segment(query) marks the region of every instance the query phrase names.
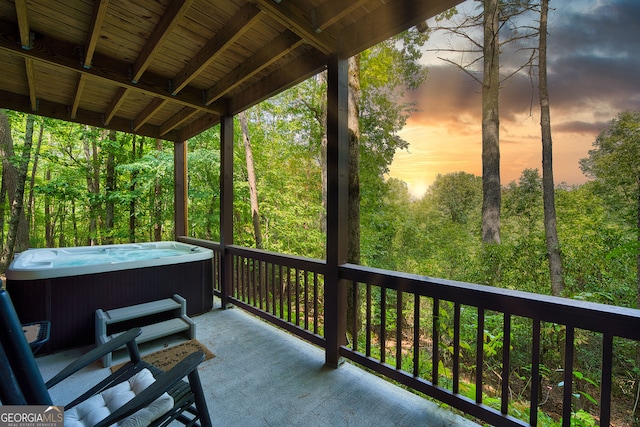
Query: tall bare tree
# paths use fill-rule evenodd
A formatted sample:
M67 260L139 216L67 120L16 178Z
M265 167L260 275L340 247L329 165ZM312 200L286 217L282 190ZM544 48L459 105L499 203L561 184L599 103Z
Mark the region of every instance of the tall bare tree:
M153 237L155 241L160 241L162 238L163 229L162 210L162 183L159 177L156 177L154 188L153 207L154 223L154 227L153 229L154 233ZM156 140L156 145L155 149L158 154L162 152L162 139L158 138ZM141 140L139 150L139 156L141 156L143 146Z
M115 215L115 205L113 197L116 190L115 149L117 142L117 135L115 130L111 130L108 137L109 141L106 166L105 193L105 234L103 238L103 244L113 244L113 234Z
M548 0L541 0L539 31L539 92L541 115L542 153L543 187L544 217L545 235L551 283L551 289L552 295L559 296L564 292L564 280L560 244L557 232L557 224L555 204L555 189L553 176L552 155L552 143L550 109L547 75L547 40Z
M83 145L85 158L87 190L89 195L90 210L89 235L87 244L91 246L99 244L98 236L99 232L100 212L100 163L98 155L98 150L96 138L91 130L87 125L83 139Z
M132 243L136 242L136 197L131 197L129 204L129 219L128 223L129 238L129 242ZM130 177L130 181L129 188L130 194L135 194L136 185L137 171L132 171ZM136 149L136 136L135 133L132 137L132 144L131 159L133 163L137 160Z
M360 189L360 136L359 113L361 93L360 78L360 56L356 55L348 59L348 130L349 152L348 193L348 234L347 261L354 264L360 264ZM359 296L357 284L350 283L347 295L347 328L352 328L354 322L359 321L358 317L353 318L354 308L359 306ZM356 324L355 328L359 331L360 325Z
M263 249L258 200L257 181L255 171L255 167L249 134L248 123L245 111L238 114L241 127L242 136L245 149L245 154L249 189L250 193L250 197L251 213L255 238L256 248Z
M482 99L482 169L483 191L482 216L482 240L486 243L500 243L500 219L501 197L500 172L499 126L500 52L499 30L500 26L500 5L499 0L484 0L483 29L484 29Z
M524 40L535 36L536 32L529 27L519 27L517 17L533 10L534 2L530 0L478 0L482 5L481 12L465 14L459 21L452 20L450 24L441 23L430 31L445 31L468 42L468 46L431 49L440 52L458 53L461 58L458 62L450 57L440 58L463 71L482 86L482 168L483 194L481 235L484 243L493 244L500 244L501 190L499 132L500 128L499 105L500 86L507 79L519 73L523 68L528 67L533 59L533 54L521 64L501 74L500 56L505 47L511 45L520 45ZM443 15L439 21L452 18L458 12L454 9ZM482 28L482 40L477 40L475 36L478 28ZM480 60L482 63L482 76L478 77Z
M36 173L37 173L39 157L43 139L44 129L44 124L40 126L38 140L36 147L36 150L34 154L33 165L31 171L29 187L29 196L27 206L27 223L29 224L29 228L35 233L35 222L33 212L35 208L34 203L34 193Z

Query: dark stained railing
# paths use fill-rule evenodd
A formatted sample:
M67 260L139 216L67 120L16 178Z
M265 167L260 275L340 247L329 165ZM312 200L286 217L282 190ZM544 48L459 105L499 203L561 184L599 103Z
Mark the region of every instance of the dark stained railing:
M266 252L231 246L226 249L233 258L232 264L234 269L232 287L228 294L231 302L317 345L324 347L324 340L321 333L324 329L324 301L322 289L324 285L324 265L323 261Z
M340 355L391 379L493 425L536 425L540 422L538 408L547 397L549 384L562 389L562 424L569 426L575 413L576 395L586 395L597 404L594 415L603 427L610 425L614 365L619 348L635 349L640 339L640 310L567 299L345 264L340 267L340 277L351 293L350 300L360 302L353 305L348 330L348 344L340 348ZM326 266L324 261L229 246L226 254L232 257L233 274L227 300L319 346L326 348L324 337L324 281ZM588 378L574 365L580 344L598 341L599 355L591 364L597 366L599 378ZM217 254L217 267L221 266L221 248L217 244L182 238L183 241L213 248ZM549 352L556 352L562 364L549 373L545 367ZM224 286L216 281L215 292L220 296Z

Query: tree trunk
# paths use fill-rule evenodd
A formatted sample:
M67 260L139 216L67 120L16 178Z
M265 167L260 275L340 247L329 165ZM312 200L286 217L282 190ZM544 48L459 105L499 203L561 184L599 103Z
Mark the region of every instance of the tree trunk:
M327 147L328 143L327 134L327 103L326 96L321 100L319 114L317 115L321 130L321 171L322 210L322 218L320 218L320 222L322 229L322 231L325 235L327 231L327 218L326 214L327 208L327 191L328 187L327 166ZM322 84L326 86L327 80L327 74L325 70L318 75L319 81Z
M11 166L8 160L9 153L6 151L10 149L13 154L13 145L11 137L11 133L8 120L4 114L0 110L0 156L2 159L2 171L0 187L0 246L4 246L5 236L6 208L7 196L7 186L9 185L10 177L9 175Z
M5 173L5 169L3 167L2 174L2 179L0 185L0 247L4 244L5 235L4 231L5 227L6 208L5 210L7 196L6 183Z
M262 249L262 238L259 212L257 186L257 182L255 172L255 168L248 130L248 126L246 114L244 111L238 114L245 150L250 198L251 210L256 246L257 249Z
M26 227L26 220L24 214L23 206L25 185L30 158L33 140L33 128L35 119L33 115L27 115L25 137L22 154L19 160L17 171L16 189L14 199L11 204L11 211L7 239L0 261L0 271L5 272L14 255L15 250L22 250L27 248L24 243L19 241L20 224L22 221L23 227Z
M48 193L44 195L44 209L45 231L45 238L46 246L50 248L55 246L53 244L54 229L51 212L52 210L51 203L52 197ZM49 182L51 179L51 171L48 167L45 173L45 182Z
M103 243L108 244L114 244L113 235L114 225L115 207L113 197L116 190L115 154L115 146L117 139L116 131L112 129L109 133L109 141L110 141L107 159L106 169L105 192L105 234L103 239Z
M86 176L87 188L89 195L90 212L89 225L89 234L87 244L91 246L98 244L98 234L99 212L100 203L99 202L99 164L97 150L97 145L94 137L92 137L91 146L88 140L90 134L87 127L87 133L83 140L83 145L87 168Z
M58 247L66 247L67 245L66 235L64 231L64 225L66 220L66 216L65 203L60 203L58 206L57 213L56 215L58 219L58 223L60 224L60 231L58 234Z
M163 226L162 215L162 185L160 179L156 178L154 189L154 241L161 241L162 239ZM156 150L159 154L162 150L162 140L158 138L156 140ZM138 152L141 153L142 151L142 144Z
M27 218L27 222L32 231L32 235L36 236L35 235L36 231L36 225L33 213L35 209L34 189L35 185L35 181L39 159L39 156L41 148L43 137L44 124L42 124L39 131L39 135L35 153L34 154L34 159L30 178L28 208Z
M129 204L129 243L136 243L136 201L135 197L131 197ZM135 182L137 177L137 172L131 172L130 182L129 189L131 195L135 193L136 186ZM131 157L133 163L137 160L136 151L136 136L134 133L132 140L132 150Z
M552 157L552 141L549 97L547 79L547 30L548 0L541 0L539 43L539 91L541 114L542 154L543 184L544 219L546 242L550 275L552 295L557 296L563 295L564 287L563 273L560 246L557 231L557 224L555 204L555 188L553 176Z
M483 192L482 217L482 239L484 243L495 244L500 244L500 219L501 197L500 171L499 130L499 52L500 46L498 34L499 26L499 0L484 0L484 19L483 23L484 31L484 67L482 89L482 170Z
M359 108L361 95L360 76L360 56L356 55L348 60L348 85L349 89L348 112L349 167L348 180L348 236L347 261L354 264L360 264L360 196L359 163L360 130L359 125ZM360 330L360 320L356 313L360 298L357 284L350 282L347 291L347 331Z
M72 223L73 230L74 246L79 246L80 242L77 223L76 206L75 201L72 197L70 201L71 205L71 209Z

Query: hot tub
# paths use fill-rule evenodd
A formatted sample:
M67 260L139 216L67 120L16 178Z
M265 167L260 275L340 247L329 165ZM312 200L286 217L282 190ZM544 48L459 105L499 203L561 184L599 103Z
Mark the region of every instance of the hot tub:
M7 287L22 323L44 320L51 321L51 337L43 350L50 352L94 343L95 310L99 308L106 310L172 297L176 293L187 299L187 313L192 316L211 310L213 301L212 250L178 242L152 242L146 243L46 249L31 249L16 255L6 273Z

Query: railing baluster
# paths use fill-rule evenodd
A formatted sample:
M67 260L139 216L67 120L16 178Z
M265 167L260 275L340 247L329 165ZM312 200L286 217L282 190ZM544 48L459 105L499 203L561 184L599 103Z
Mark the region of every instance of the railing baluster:
M246 289L246 293L250 292L252 284L250 273L250 266L251 260L246 258L237 259L239 263L238 267L240 271L241 277L239 284L242 284L242 287Z
M257 265L259 264L259 261L253 259L251 263L251 284L253 296L253 306L258 307L260 303L259 287L258 282L259 274Z
M314 299L313 297L314 305L314 333L318 335L318 321L319 317L318 312L318 276L317 272L313 272L313 277Z
M402 312L403 304L403 291L396 291L397 296L396 301L396 369L400 370L402 366L402 340L403 318Z
M285 269L283 265L280 265L279 267L278 288L279 292L280 314L279 318L284 319L284 306L285 302L284 295L284 291L283 287L285 286L284 273Z
M291 295L292 297L291 288L291 269L288 265L286 268L287 275L286 279L287 295L287 322L291 323L292 315L291 317L292 307Z
M540 319L534 318L532 327L532 358L531 381L530 410L530 425L537 425L537 418L540 389L540 360L541 338L541 324Z
M300 326L300 273L299 269L296 269L295 272L296 281L295 279L296 286L295 287L295 308L296 320L295 322L296 326Z
M503 340L502 363L502 376L501 399L501 412L506 415L508 414L509 396L509 387L510 365L511 318L510 313L504 313L503 328Z
M414 322L413 326L414 330L413 343L413 377L419 377L420 359L420 318L421 314L420 309L420 298L419 294L415 293L414 296Z
M277 305L276 303L277 299L276 294L277 296L276 287L276 266L272 263L270 263L271 271L271 305L271 311L274 316L276 316L277 312Z
M433 298L432 321L432 383L437 386L439 382L439 352L440 330L440 318L439 313L440 307L439 298Z
M610 334L603 334L602 355L601 393L600 402L600 426L609 426L610 422L611 401L612 383L613 355L613 336Z
M242 270L244 265L245 259L246 258L240 257L236 257L235 259L234 257L236 271L240 274L242 274ZM242 277L239 277L238 280L233 281L233 285L232 294L236 294L238 292L238 288L242 286Z
M381 314L380 329L380 361L384 364L386 360L386 289L383 285L381 288L381 293L380 300L381 298L380 307Z
M258 293L258 299L259 307L262 311L264 308L265 301L264 296L264 277L263 266L265 264L261 261L257 261L257 279L256 281Z
M483 391L483 374L484 352L484 328L485 330L484 322L485 310L481 307L477 307L477 314L478 322L477 320L476 343L476 395L475 397L476 403L481 404L483 399L482 395Z
M459 303L456 302L454 305L454 334L453 357L453 385L452 390L454 394L459 393L460 357L460 312L461 308Z
M263 311L268 303L267 300L267 295L268 293L266 285L266 275L267 277L266 268L266 262L260 261L258 270L259 276L260 300L260 309ZM268 306L266 310L268 312Z
M270 296L271 292L270 285L269 263L264 261L263 288L264 286L265 309L266 313L271 311L270 304L271 300Z
M366 321L365 352L366 356L369 357L371 356L371 352L372 318L372 285L367 283L366 288Z
M562 412L563 420L562 426L566 427L570 427L572 411L573 366L574 343L575 331L573 326L566 325L565 344L565 355L564 378L563 408Z
M231 282L231 289L227 290L230 296L231 295L235 295L235 290L234 290L237 286L237 281L239 280L237 263L238 263L237 257L232 257L231 261L231 265L234 271L234 277L232 277Z
M353 351L358 351L358 333L357 329L358 321L358 314L359 304L357 303L358 299L359 290L358 289L359 283L352 280L351 284L352 292L352 300L354 303L352 309L352 324L347 326L351 328L352 338L352 347Z
M272 281L271 285L272 293L271 300L272 298L272 313L274 316L278 316L279 306L278 302L279 300L278 294L277 267L275 264L271 263L271 273Z
M307 330L309 329L309 295L308 276L308 272L304 270L304 325L304 329Z
M236 270L238 274L238 279L236 282L236 292L240 294L240 298L244 301L245 294L245 290L247 286L246 277L246 271L249 260L243 257L241 257L236 259L237 263L236 264Z

